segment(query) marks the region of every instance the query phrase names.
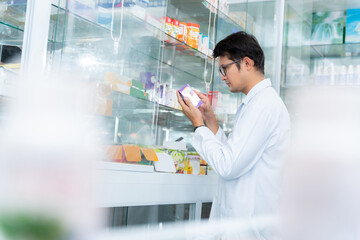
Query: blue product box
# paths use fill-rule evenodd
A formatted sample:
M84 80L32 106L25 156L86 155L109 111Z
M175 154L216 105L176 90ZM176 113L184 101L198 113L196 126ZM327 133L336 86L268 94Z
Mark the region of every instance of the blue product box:
M349 9L347 10L346 23L346 28L345 39L345 43L359 43L360 41L360 9Z

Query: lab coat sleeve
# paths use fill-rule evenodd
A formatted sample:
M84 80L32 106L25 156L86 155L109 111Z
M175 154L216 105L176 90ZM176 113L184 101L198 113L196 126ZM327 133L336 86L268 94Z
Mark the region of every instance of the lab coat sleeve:
M256 163L260 158L265 148L265 144L273 132L276 124L276 114L266 111L257 109L255 114L249 114L249 116L242 119L241 122L237 122L230 140L230 137L227 142L223 142L212 133L210 129L203 127L196 130L193 136L192 144L197 151L210 165L219 176L229 180L237 178L248 172Z
M216 136L217 139L221 142L225 144L227 142L227 138L225 134L221 128L219 126L219 128L215 136Z

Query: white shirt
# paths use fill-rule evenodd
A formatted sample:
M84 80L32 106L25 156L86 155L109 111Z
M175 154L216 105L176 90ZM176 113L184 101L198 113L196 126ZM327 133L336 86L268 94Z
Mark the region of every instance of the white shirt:
M270 79L265 79L251 89L238 109L234 121L233 131L227 138L220 127L215 136L207 127L197 128L193 136L192 145L214 170L220 178L212 207L210 218L241 218L250 219L255 216L276 214L279 191L279 183L282 167L281 154L286 147L290 131L290 119L286 108L282 100L271 86Z

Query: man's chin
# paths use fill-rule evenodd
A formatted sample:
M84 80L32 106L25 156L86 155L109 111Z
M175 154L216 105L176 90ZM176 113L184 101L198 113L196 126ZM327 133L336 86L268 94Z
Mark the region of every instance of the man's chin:
M230 86L230 90L229 88L230 92L235 93L241 92L240 91L231 87Z

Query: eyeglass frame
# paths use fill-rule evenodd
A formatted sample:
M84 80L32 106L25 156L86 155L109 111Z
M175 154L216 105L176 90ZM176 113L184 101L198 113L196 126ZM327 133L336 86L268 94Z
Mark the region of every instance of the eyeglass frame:
M244 58L239 58L241 59L238 59L228 64L220 66L218 70L219 70L220 74L225 77L226 77L226 71L225 71L228 66L238 62L242 60ZM223 70L224 74L222 72Z

